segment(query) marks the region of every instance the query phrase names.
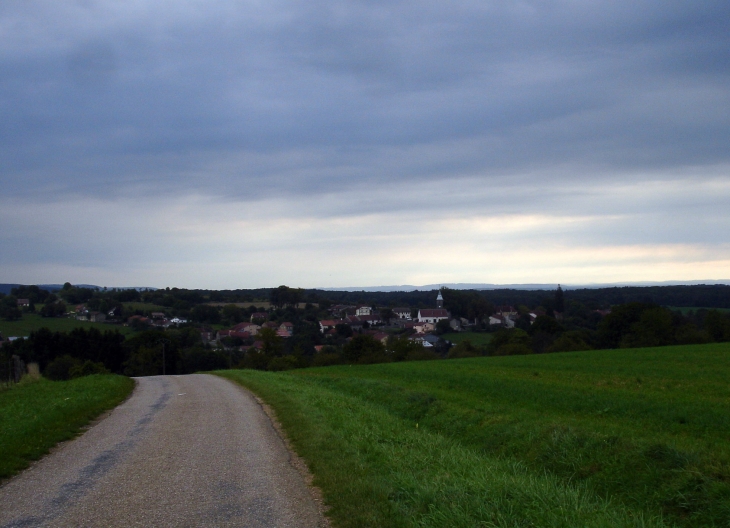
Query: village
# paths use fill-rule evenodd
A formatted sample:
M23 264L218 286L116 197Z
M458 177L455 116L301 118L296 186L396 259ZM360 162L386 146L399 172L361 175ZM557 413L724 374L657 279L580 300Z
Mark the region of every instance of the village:
M444 341L440 334L469 331L478 323L462 317L454 317L444 306L443 294L439 291L433 308L413 309L409 307L377 307L362 305L335 304L327 309L331 317L318 320L319 331L325 343L343 336L345 342L350 341L354 335L367 335L386 346L388 339L397 336L403 337L426 348L431 348ZM201 340L206 344L225 347L240 341L247 343L239 346L239 351L260 350L263 346L263 341L259 339L263 330L269 330L280 339L287 339L293 336L294 326L291 322L285 321L280 323L269 320L270 316L269 312L256 312L250 315L250 321L240 323L228 329L216 331L201 329ZM492 331L501 328L514 328L519 312L512 306L499 306L496 313L486 317L484 321ZM315 351L319 353L327 344L315 345ZM541 313L529 313L532 321ZM167 322L162 319L156 319L158 325L163 325Z
M444 341L441 334L472 330L479 321L453 316L444 306L444 298L440 290L434 302L434 308L388 307L376 307L363 304L334 304L327 309L329 317L316 320L323 344L313 346L317 353L340 336L347 343L355 335L368 335L385 346L392 336L403 337L426 348L431 348ZM215 329L208 325L198 327L202 344L216 348L229 349L234 346L242 353L263 348L262 332L266 331L280 339L290 339L295 333L295 325L290 321L276 322L271 311L254 311L246 321L238 323L227 329ZM91 310L83 303L68 308L65 316L80 321L96 323L118 324L138 330L153 328L164 330L193 324L189 319L181 317L171 317L161 310L124 317L123 311L119 305L106 312ZM502 328L514 328L518 317L518 310L512 306L496 306L496 312L485 317L483 322L492 331ZM31 300L19 298L16 303L20 310L27 310L32 304ZM538 309L529 313L531 322L544 313Z

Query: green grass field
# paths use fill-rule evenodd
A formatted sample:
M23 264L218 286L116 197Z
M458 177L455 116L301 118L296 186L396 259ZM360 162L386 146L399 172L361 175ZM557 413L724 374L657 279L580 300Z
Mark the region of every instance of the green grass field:
M633 349L358 366L342 366L275 373L248 371L219 372L253 390L274 407L295 448L307 461L331 508L330 514L336 526L430 527L516 526L729 526L730 518L730 343L642 349Z
M77 435L81 428L99 415L123 401L133 389L134 381L129 378L113 375L94 375L63 382L53 382L43 379L18 385L0 392L0 481L9 477L28 466L30 462L39 458L60 441L67 440Z
M444 333L441 337L455 344L458 344L468 339L474 346L481 347L486 346L491 340L494 334L481 332L455 332L453 333Z
M131 334L135 331L131 328L120 325L116 325L83 321L64 317L60 318L44 318L37 314L24 313L22 319L18 321L8 321L0 320L0 334L4 337L16 336L21 337L27 336L32 332L44 327L48 328L52 331L68 332L76 328L97 328L101 331L116 330L125 335Z

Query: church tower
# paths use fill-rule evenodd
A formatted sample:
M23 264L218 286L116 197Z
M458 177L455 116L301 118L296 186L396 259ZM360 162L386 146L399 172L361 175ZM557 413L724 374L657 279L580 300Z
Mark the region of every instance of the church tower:
M440 290L439 289L438 295L436 301L437 308L443 308L443 298Z

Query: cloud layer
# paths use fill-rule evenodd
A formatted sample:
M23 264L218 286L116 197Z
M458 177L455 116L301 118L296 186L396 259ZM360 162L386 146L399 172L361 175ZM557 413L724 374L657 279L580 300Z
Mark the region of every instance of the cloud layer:
M73 281L211 287L250 287L285 283L307 286L441 282L557 282L729 278L730 130L730 6L725 2L462 2L457 4L392 2L96 1L7 0L0 5L0 243L11 250L0 255L0 270L7 282Z

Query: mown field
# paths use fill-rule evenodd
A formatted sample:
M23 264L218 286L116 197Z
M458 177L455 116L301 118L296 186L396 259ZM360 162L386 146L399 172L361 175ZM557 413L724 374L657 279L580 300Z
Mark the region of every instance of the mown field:
M343 366L274 373L251 371L219 371L252 390L274 407L295 448L306 459L325 498L336 526L430 527L525 526L730 526L730 343L642 349L632 349L359 366Z
M22 383L11 388L0 391L0 482L28 466L30 462L39 458L59 442L72 438L78 434L82 427L101 414L122 402L131 393L135 381L126 377L114 375L93 375L72 380L54 382L43 379Z
M58 318L44 318L37 314L28 313L24 313L22 319L17 321L0 321L0 334L4 337L18 336L19 337L27 336L32 332L44 327L48 328L52 331L68 332L76 328L97 328L102 332L110 330L111 331L117 330L121 333L127 335L133 333L133 329L129 327L125 327L121 325L116 325L78 320L64 317Z

